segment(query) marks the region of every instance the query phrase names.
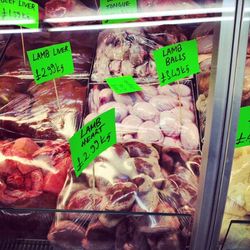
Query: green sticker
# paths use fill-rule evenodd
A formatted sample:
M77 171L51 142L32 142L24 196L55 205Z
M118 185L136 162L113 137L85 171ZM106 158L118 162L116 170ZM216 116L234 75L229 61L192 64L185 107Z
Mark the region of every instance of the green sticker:
M105 15L118 14L136 13L137 11L137 0L100 0L100 8L101 14ZM105 20L102 21L103 24L110 24L126 22L135 21L138 19L136 18L129 18L125 19L121 19Z
M240 114L239 118L237 134L235 147L237 148L246 146L250 145L250 106L245 106L247 107L242 107L240 110Z
M103 113L88 123L75 133L69 140L72 160L74 168L77 178L85 168L99 155L108 148L116 143L115 113L115 109L111 109Z
M72 74L74 71L74 67L71 49L69 41L64 43L58 44L37 49L33 50L27 52L35 82L38 84L40 84L50 80L62 77L62 76Z
M109 86L115 93L120 94L132 93L134 92L141 91L142 89L135 81L132 76L123 76L121 77L110 78L106 79L106 80Z
M163 47L157 50L153 51L153 55L156 65L157 72L159 81L161 86L168 84L181 79L189 76L196 73L200 72L200 69L198 61L198 48L196 40L187 41Z
M38 4L28 0L0 0L0 20L9 21L19 21L21 22L17 24L20 26L28 28L34 28L34 29L39 27L39 11ZM32 22L29 24L25 24L28 20ZM22 22L23 19L24 23L23 25Z

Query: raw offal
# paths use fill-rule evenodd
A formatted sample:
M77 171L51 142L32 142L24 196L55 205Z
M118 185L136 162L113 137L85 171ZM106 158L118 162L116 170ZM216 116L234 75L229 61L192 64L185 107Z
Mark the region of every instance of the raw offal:
M92 86L88 100L89 114L85 119L84 123L109 109L114 107L116 112L116 125L118 141L121 142L133 140L138 140L147 143L157 143L161 145L168 145L168 143L189 150L197 150L199 146L199 135L195 117L193 100L191 90L188 85L180 83L161 87L157 85L153 85L149 86L141 85L142 91L130 94L119 95L111 92L109 88L103 85L97 84Z
M156 26L158 27L144 28L138 28L122 30L118 29L114 30L106 30L100 33L98 39L98 43L95 62L94 65L92 77L92 81L102 82L107 78L114 76L131 75L136 78L139 78L141 81L150 82L157 80L157 75L155 67L155 63L153 60L152 51L161 47L164 46L186 40L185 36L180 28L176 26Z
M16 137L25 136L38 139L51 139L63 138L61 139L69 138L79 129L83 110L86 91L86 87L81 85L77 80L65 79L61 79L56 81L57 90L59 99L59 107L57 100L53 82L47 82L41 85L30 84L28 89L24 93L17 95L13 99L0 109L0 137ZM27 86L25 82L19 79L20 83L24 82L24 88Z
M182 239L190 236L191 217L185 218L173 216L163 216L151 215L139 216L112 214L112 212L133 212L180 213L188 214L193 216L197 193L200 159L200 155L192 155L186 151L176 148L155 146L138 142L128 142L114 145L105 151L82 173L80 177L76 178L73 170L68 173L67 179L58 199L57 209L70 209L71 213L57 213L55 220L48 235L48 239L53 245L69 249L73 244L75 248L94 249L112 249L116 246L123 249L128 245L134 249L154 249L155 243L164 246L183 245ZM75 213L71 210L85 210L106 211L110 213L94 214ZM96 171L93 177L93 167Z

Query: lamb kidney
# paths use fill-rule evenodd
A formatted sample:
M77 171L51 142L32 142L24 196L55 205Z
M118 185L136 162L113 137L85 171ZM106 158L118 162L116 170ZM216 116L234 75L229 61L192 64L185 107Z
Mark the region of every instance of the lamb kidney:
M189 96L191 95L191 91L189 87L183 84L174 84L176 85L172 85L170 90L175 94L182 97Z
M185 122L183 126L181 128L181 134L180 136L181 142L184 148L190 150L194 150L198 148L199 144L199 134L197 126L194 123L190 122Z
M178 101L177 98L169 97L162 95L157 95L159 96L155 96L150 99L150 103L156 108L157 108L157 110L161 112L166 110L170 110L174 108L178 105Z
M162 133L158 126L153 122L151 121L146 121L139 127L137 135L139 140L143 141L144 142L151 143L156 142L160 143L164 141L163 140L164 138Z
M109 110L110 109L115 108L116 120L116 122L120 122L126 117L128 113L128 109L127 108L124 104L115 102L111 102L107 103L101 106L98 111L99 113L100 114Z
M178 137L180 134L181 130L181 126L180 122L176 119L175 115L169 111L165 111L160 114L160 127L165 135L171 137Z
M140 94L144 100L144 101L148 102L152 97L157 95L158 94L157 89L153 86L144 86L142 92L141 90Z
M193 112L189 110L184 107L176 107L170 111L175 117L177 119L182 122L189 121L194 122L195 118L194 114Z
M145 102L140 102L136 104L135 104L131 110L131 114L136 116L142 119L143 120L148 121L146 120L152 121L156 120L159 116L159 112L158 111L154 106L149 103Z
M139 126L141 125L143 121L138 117L133 115L131 115L127 116L122 122L122 124L125 128L125 131L128 133L132 133L138 130Z

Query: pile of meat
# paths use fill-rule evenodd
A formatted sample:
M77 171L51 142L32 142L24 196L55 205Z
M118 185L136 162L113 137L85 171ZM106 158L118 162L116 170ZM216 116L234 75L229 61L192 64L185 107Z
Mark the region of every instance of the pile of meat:
M9 103L0 108L0 137L4 138L9 137L18 137L22 136L40 139L49 139L51 140L59 138L68 139L79 129L82 117L86 92L86 86L82 86L78 81L69 79L61 79L56 81L58 96L58 100L57 100L53 82L47 82L41 85L36 85L32 83L27 86L26 82L19 79L9 78L3 77L0 82L4 86L9 86L10 91L5 87L6 94L2 99ZM10 92L15 89L28 87L28 89L23 93ZM11 100L7 99L9 93Z
M16 98L21 98L27 89L30 83L31 82L23 80L13 77L0 77L0 113L2 108L2 107L9 103L12 100Z
M21 138L14 141L6 140L0 142L0 206L3 207L28 208L55 208L57 197L63 186L67 174L67 170L71 165L71 160L68 143L52 141L46 141L41 144L37 144L34 140L27 138Z
M182 83L163 86L155 85L141 85L142 91L134 93L119 95L113 92L110 88L99 85L94 85L89 94L88 103L90 113L84 120L85 124L98 115L112 108L115 108L116 114L116 120L117 138L119 142L137 140L148 143L158 143L162 145L180 147L189 150L196 150L199 146L199 134L198 129L195 123L196 121L191 90L187 81L187 85Z
M96 32L93 31L89 32L77 32L69 33L71 32L48 33L42 32L40 33L24 34L24 46L26 51L41 48L47 46L65 42L70 42L75 70L73 75L76 77L87 78L89 77L92 63L94 55L94 50L96 43ZM4 56L4 63L1 65L0 70L2 75L11 76L17 76L23 78L33 78L28 59L26 54L26 62L24 62L22 48L21 35L13 35L11 40L6 49Z
M130 249L154 249L155 245L160 247L156 249L181 249L182 239L188 236L188 230L191 222L189 217L175 217L175 213L193 214L196 198L199 172L200 156L194 155L192 156L183 150L175 148L164 148L138 142L128 142L121 144L116 144L105 151L96 158L93 164L84 171L80 177L76 178L74 172L69 174L63 189L58 199L57 209L105 211L109 213L88 214L68 213L57 214L54 224L49 233L48 238L53 244L66 248L77 248L81 246L85 249L127 249L130 245ZM136 215L132 216L117 214L117 212L147 212L173 214L173 216L164 216L150 215L140 216Z
M103 82L106 78L114 76L130 75L137 78L143 82L151 82L157 80L156 67L152 53L154 50L164 46L187 40L185 36L180 28L176 26L156 26L154 27L129 29L123 30L118 29L106 30L100 33L98 39L98 44L92 77L92 81Z

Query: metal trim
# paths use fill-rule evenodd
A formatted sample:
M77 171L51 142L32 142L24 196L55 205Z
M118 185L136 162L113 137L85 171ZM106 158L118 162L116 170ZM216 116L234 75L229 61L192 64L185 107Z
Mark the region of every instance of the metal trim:
M211 74L209 88L209 92L207 112L207 119L205 133L205 140L203 148L202 157L201 172L199 190L195 217L191 241L191 249L198 250L209 249L211 234L211 222L213 221L215 204L214 202L218 188L219 179L218 179L221 166L221 160L225 154L225 137L228 133L228 116L227 109L232 91L232 84L229 84L233 73L232 69L233 61L237 47L237 39L239 31L238 27L240 22L242 9L239 8L241 1L235 6L235 1L231 0L224 0L223 5L235 7L235 13L231 14L231 18L227 21L222 21L219 28L214 36L214 49L213 53ZM222 16L229 16L230 14L224 12Z
M211 239L209 244L211 249L215 249L219 242L218 242L226 203L228 186L229 186L233 159L235 147L235 141L240 108L241 102L244 79L245 64L246 60L248 38L249 32L249 22L250 12L245 9L250 7L249 1L243 1L242 7L243 7L241 23L239 40L238 47L234 54L237 53L234 61L232 66L235 71L234 77L230 83L230 86L232 83L232 92L229 99L230 106L228 109L228 115L229 123L228 132L225 136L226 142L226 153L221 166L221 170L219 175L219 179L217 191L217 198L216 205L214 209L214 218L213 223L211 226Z

